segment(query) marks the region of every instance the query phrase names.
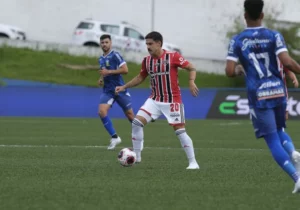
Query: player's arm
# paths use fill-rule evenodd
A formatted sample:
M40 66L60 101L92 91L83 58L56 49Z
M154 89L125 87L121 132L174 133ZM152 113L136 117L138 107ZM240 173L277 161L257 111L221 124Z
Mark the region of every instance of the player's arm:
M143 82L146 78L147 77L143 76L141 73L139 74L130 81L124 85L124 87L125 89L137 86Z
M148 73L146 69L146 59L144 59L142 63L142 68L139 74L130 81L125 84L126 85L116 87L115 92L117 95L120 92L124 91L125 89L137 86L143 82L146 78L148 75Z
M186 70L189 72L189 88L192 95L196 97L198 95L199 91L195 83L196 75L196 69L193 64L192 64L181 56L179 53L175 53L174 56L174 62L176 66Z
M100 77L98 80L98 85L101 86L103 85L103 76L101 74Z
M103 76L113 75L120 74L127 74L128 72L128 68L126 63L120 54L116 52L115 54L114 52L114 55L113 60L117 63L118 69L114 69L108 70L106 68L102 68L100 71L100 74Z
M189 63L184 67L181 67L184 69L188 71L189 73L189 80L190 82L194 82L196 78L196 69L193 64Z
M280 61L283 65L284 67L297 74L300 74L300 65L293 59L292 59L287 51L283 51L278 54L278 57Z
M181 67L184 69L188 71L189 73L189 86L191 93L193 96L197 96L199 92L199 90L196 85L195 82L196 77L197 73L196 74L196 69L193 64L189 63L184 67Z
M127 88L129 88L134 87L139 85L140 84L145 80L148 75L148 73L146 67L146 58L144 58L144 61L143 59L141 70L139 74L130 81L124 85L125 90Z
M120 67L119 65L119 69L115 70L107 70L109 75L120 74L127 74L128 72L128 68L126 63L124 61L123 65L122 63Z
M236 63L238 62L231 60L230 60L227 58L225 71L227 76L230 77L234 77L239 76L243 74L244 74L244 67L243 69L242 65Z
M234 77L236 76L235 72L235 68L237 64L237 62L232 60L228 60L227 58L225 71L227 76L230 77Z
M293 72L288 70L289 71L286 71L287 78L288 76L291 81L292 79L292 83L293 83L295 88L298 88L299 84L298 80L296 76Z
M100 73L102 68L104 65L103 61L100 57L99 62L100 67L99 72L100 76L98 80L98 85L101 86L103 85L103 75Z
M124 85L122 86L117 86L115 90L115 94L119 94L117 93L124 91L125 89L137 86L143 82L147 76L142 76L144 75L140 73L140 74L135 77L130 81Z
M127 74L128 72L128 68L126 63L122 56L117 52L114 54L114 58L119 68L120 69L113 70L109 70L109 73L112 74Z
M231 39L228 49L228 53L226 59L226 64L225 71L227 76L230 77L235 77L244 74L244 67L243 69L242 65L238 64L238 57L236 39L235 41L236 36Z
M274 36L275 52L283 66L289 70L297 74L300 74L300 66L295 60L291 58L289 54L286 46L285 41L283 37L280 33L277 32Z
M196 78L196 69L194 65L188 61L183 58L179 53L175 53L174 56L174 63L176 66L186 70L189 72L189 80L190 82L194 82Z

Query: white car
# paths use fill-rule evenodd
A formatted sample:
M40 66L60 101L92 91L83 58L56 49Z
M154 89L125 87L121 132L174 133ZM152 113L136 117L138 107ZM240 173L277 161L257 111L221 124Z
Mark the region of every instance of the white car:
M25 31L18 27L9 25L1 24L0 25L0 38L6 38L18 40L26 40L26 35Z
M87 20L80 21L73 34L72 40L72 44L78 45L89 46L94 46L98 47L100 40L100 36L104 34L110 34L113 42L113 46L118 49L122 49L135 51L140 52L146 52L147 49L145 44L144 35L139 28L133 25L123 22L119 24L115 24L97 21L95 20L85 19ZM167 50L181 52L180 48L174 44L163 42L163 48Z

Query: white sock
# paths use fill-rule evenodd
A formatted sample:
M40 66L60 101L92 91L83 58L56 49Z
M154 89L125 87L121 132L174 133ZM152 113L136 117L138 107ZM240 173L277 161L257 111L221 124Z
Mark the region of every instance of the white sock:
M134 152L135 152L137 157L137 161L141 162L141 152L143 148L144 134L143 130L143 126L144 126L142 122L135 118L132 122L132 141Z
M183 148L190 163L196 162L194 151L193 143L191 139L186 132L184 128L183 129L179 129L175 131L175 132L179 139Z

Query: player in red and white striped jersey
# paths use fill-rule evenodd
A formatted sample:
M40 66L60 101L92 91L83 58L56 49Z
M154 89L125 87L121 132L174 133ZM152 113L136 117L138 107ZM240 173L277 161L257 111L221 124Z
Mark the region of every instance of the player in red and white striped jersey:
M195 158L193 143L191 139L185 131L185 125L184 108L181 97L181 93L178 80L178 68L186 69L189 73L189 87L192 95L196 97L198 94L198 89L195 83L196 75L196 69L191 63L186 60L177 52L170 52L162 49L163 39L162 35L155 31L150 33L145 37L149 55L143 59L141 71L135 78L123 86L116 87L116 94L127 89L138 85L144 81L150 75L152 93L138 112L132 123L132 136L133 148L137 155L137 162L141 162L141 152L143 148L144 135L143 128L149 122L158 118L163 114L167 119L170 125L173 126L174 130L180 141L186 153L189 163L188 169L199 169L199 166Z
M151 78L151 83L152 93L150 97L155 101L167 103L181 103L181 97L180 88L178 82L178 67L183 68L187 67L190 63L184 59L179 53L162 50L162 55L157 58L151 56L151 55L144 58L142 64L142 68L140 74L144 79L149 75Z

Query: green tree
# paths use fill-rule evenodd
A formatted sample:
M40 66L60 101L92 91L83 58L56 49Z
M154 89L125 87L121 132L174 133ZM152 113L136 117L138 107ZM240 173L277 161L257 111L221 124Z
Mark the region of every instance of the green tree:
M280 11L283 11L281 6L281 10L277 10L273 8L265 10L265 14L263 24L264 26L273 30L279 31L283 36L285 40L287 47L292 58L293 58L298 62L300 63L300 23L291 22L285 21L281 21L277 18L280 16ZM239 16L235 17L232 25L227 31L226 35L227 41L234 35L239 33L244 30L245 26L246 27L244 18L244 14L240 14ZM292 87L292 85L291 81L288 81L288 87ZM299 81L300 76L298 75L297 76Z
M274 9L266 10L265 15L263 23L264 26L269 28L280 32L283 36L290 54L293 58L299 62L300 62L300 23L291 22L285 21L281 21L277 18L280 14L280 12L276 11L276 9L272 8ZM231 26L227 32L226 37L229 39L234 35L239 33L244 30L245 26L245 23L243 13L235 18L232 27Z

